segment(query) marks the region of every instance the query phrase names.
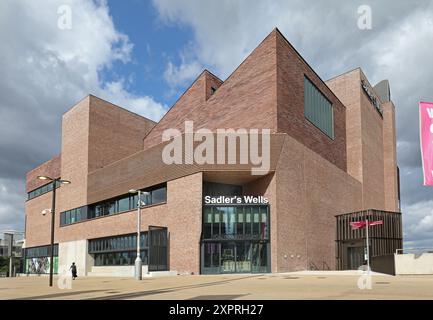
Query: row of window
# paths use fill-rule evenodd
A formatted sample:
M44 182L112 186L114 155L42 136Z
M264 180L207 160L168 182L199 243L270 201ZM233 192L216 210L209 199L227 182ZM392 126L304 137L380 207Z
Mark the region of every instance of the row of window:
M47 246L43 246L28 248L25 249L25 254L26 258L31 258L50 257L51 247L50 245ZM58 256L58 244L54 244L54 251L53 256Z
M28 200L32 199L40 195L44 194L53 190L53 184L51 181L50 183L42 186L28 193ZM59 187L61 183L57 181L56 184L56 188L58 188Z
M334 139L334 125L333 108L331 103L318 89L305 75L304 78L304 109L305 117L323 132L332 139Z
M124 235L111 237L101 238L89 240L89 253L93 255L95 263L95 266L110 266L133 265L136 258L137 238L137 234ZM148 232L143 232L140 236L141 257L143 264L147 264L148 256Z
M95 204L69 210L61 213L60 218L60 226L67 225L81 221L114 214L127 211L136 210L138 203L138 195L127 194L120 197ZM166 202L167 194L166 185L162 186L159 186L143 190L149 193L147 196L142 195L141 198L142 204L147 205L152 205Z
M126 235L111 237L101 238L89 240L89 253L113 252L118 251L130 251L136 250L137 246L137 234L130 234ZM143 249L148 247L148 232L143 232L140 236L140 247Z
M136 251L123 251L121 252L111 252L94 254L94 266L117 266L134 265L137 254ZM143 265L148 265L148 250L142 250L140 255L142 260Z
M203 239L211 239L226 238L232 236L236 236L236 238L255 238L266 239L269 237L268 230L269 219L267 206L255 206L215 207L209 206L204 208Z

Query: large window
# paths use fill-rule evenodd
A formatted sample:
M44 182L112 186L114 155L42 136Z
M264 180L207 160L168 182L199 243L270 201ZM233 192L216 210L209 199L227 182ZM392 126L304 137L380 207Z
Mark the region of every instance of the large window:
M50 256L51 249L51 245L46 245L48 246L41 246L37 247L25 248L25 254L26 258L33 258L46 257ZM57 256L58 254L58 244L54 244L54 251L53 256Z
M89 240L89 254L92 254L95 260L95 266L105 266L128 265L134 265L136 257L137 234L130 234L119 236ZM143 264L148 264L148 233L145 232L140 235L140 246L141 250L140 253Z
M268 239L269 235L268 230L268 206L252 206L244 205L242 206L205 206L204 209L203 235L203 239L242 239Z
M333 108L331 102L325 97L311 81L305 76L304 79L304 109L305 117L318 128L328 136L334 140Z
M61 226L99 217L115 214L127 211L135 210L137 208L138 200L138 195L127 194L119 197L94 204L62 212L60 218L60 224ZM167 196L167 189L165 184L142 190L149 192L149 195L141 199L144 201L145 205L152 205L166 202Z
M51 261L50 257L51 249L51 245L42 246L27 248L24 249L25 259L25 272L29 274L44 274L49 273ZM58 244L54 244L53 261L53 273L57 274L58 270Z
M53 184L51 181L50 183L42 186L28 193L28 200L30 200L41 195L46 193L52 191ZM56 187L57 189L60 185L60 182L57 181L56 183Z

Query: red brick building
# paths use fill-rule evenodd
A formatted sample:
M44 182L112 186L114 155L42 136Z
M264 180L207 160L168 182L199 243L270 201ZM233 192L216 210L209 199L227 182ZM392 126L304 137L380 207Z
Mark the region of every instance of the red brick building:
M355 268L362 262L363 233L339 235L345 227L339 224L359 218L361 214L379 213L386 217L384 225L377 228L377 237L371 237L372 257L391 254L402 245L396 153L395 112L386 80L375 87L371 86L361 69L356 69L324 82L276 28L259 45L224 82L205 69L157 124L90 94L62 116L62 154L27 173L26 232L27 272L46 271L50 240L50 215L41 215L41 211L51 207L52 186L36 178L42 175L70 180L71 184L57 188L55 236L55 254L60 273L73 262L77 264L79 274L107 274L128 275L132 273L136 247L137 199L127 190L138 189L148 192L141 213L142 258L149 271L168 270L186 273L279 272L314 269ZM165 129L174 128L184 132L185 121L193 121L195 130L206 128L214 132L220 128L270 129L270 171L264 175L251 174L251 164L165 164L160 156L167 143L161 140ZM269 203L249 204L206 204L205 196L264 196Z

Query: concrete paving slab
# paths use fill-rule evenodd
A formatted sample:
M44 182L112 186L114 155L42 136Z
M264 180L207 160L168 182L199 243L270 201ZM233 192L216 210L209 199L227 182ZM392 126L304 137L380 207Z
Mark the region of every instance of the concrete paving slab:
M272 274L203 275L189 275L165 277L151 277L138 281L132 278L80 277L72 282L71 289L60 289L57 285L57 276L54 280L54 287L48 287L48 277L34 277L0 278L0 299L50 299L99 300L112 299L125 300L196 299L239 300L257 299L261 300L272 299L330 299L334 300L349 299L433 299L433 276L391 276L379 274L374 274L371 279L372 286L371 290L366 289L362 290L358 287L359 275L312 272L306 274L298 273Z

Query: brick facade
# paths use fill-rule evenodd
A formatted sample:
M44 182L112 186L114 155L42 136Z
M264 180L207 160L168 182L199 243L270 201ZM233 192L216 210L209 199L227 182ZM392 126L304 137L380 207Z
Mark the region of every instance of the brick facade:
M361 87L361 80L368 81L361 70L357 69L325 82L313 70L276 28L262 42L224 82L207 70L203 71L161 120L156 123L93 96L86 97L62 117L62 154L28 173L26 188L28 192L42 184L34 179L37 175L45 174L70 180L71 184L58 188L58 200L56 208L56 242L66 242L133 233L136 227L136 211L131 211L59 227L60 212L124 194L131 188L143 188L163 182L167 182L167 202L142 209L142 231L153 225L168 227L169 236L169 264L171 271L200 273L200 239L202 230L202 187L204 181L227 183L242 185L245 194L266 196L270 200L271 238L271 271L280 272L326 267L335 268L335 215L367 209L398 211L395 123L395 109L392 102L383 103L383 118L374 108ZM165 129L176 128L182 132L185 120L194 121L195 129L242 128L271 129L271 171L266 176L251 176L251 165L164 165L160 157L164 143L160 139ZM304 76L308 77L333 105L335 139L329 138L304 117ZM40 211L50 207L51 193L26 201L26 247L47 245L49 241L49 216L41 216Z

